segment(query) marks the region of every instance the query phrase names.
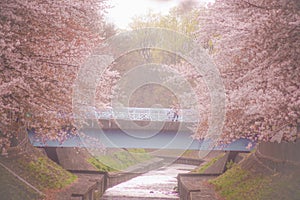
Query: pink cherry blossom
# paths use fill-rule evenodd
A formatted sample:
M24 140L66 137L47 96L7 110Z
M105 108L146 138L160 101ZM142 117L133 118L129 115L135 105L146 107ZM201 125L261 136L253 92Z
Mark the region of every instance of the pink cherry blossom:
M34 129L36 133L40 135L45 139L51 139L64 140L66 136L66 132L61 132L63 127L68 126L72 126L72 98L72 86L78 70L80 66L93 49L96 46L104 40L104 35L105 24L103 15L107 6L104 0L89 0L85 1L77 0L72 1L66 0L57 1L47 0L43 1L31 0L5 0L0 2L0 82L0 151L6 152L7 147L11 146L11 138L15 138L19 141L26 137L27 129ZM59 112L65 113L65 118L57 118Z
M264 1L252 0L248 1L238 0L217 0L215 4L210 5L206 12L202 12L199 21L203 28L197 33L199 44L207 47L219 68L225 85L227 97L227 107L226 120L223 130L223 136L229 140L242 137L257 140L270 141L279 131L283 131L281 140L294 141L297 137L297 126L299 131L300 117L300 106L299 102L300 96L300 52L299 48L300 44L300 9L298 0L284 1L276 1L270 0Z

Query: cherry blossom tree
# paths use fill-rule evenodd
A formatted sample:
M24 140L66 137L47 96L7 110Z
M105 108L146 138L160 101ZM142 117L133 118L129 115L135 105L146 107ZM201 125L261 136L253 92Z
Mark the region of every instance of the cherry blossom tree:
M204 12L201 11L199 19L201 29L198 33L198 38L199 44L207 47L214 58L221 72L226 89L227 99L227 109L226 120L223 131L223 136L228 139L234 139L243 137L256 140L271 141L294 141L299 135L300 113L300 52L299 48L300 44L300 5L298 0L282 1L267 0L263 1L255 0L218 0Z
M112 98L114 98L116 89L116 84L120 77L120 73L116 70L111 68L107 68L109 69L106 69L97 85L95 97L95 104L96 108L100 109L103 108L109 108L111 105Z
M5 0L0 2L0 83L0 148L3 154L14 140L17 143L27 135L27 129L33 129L45 139L55 139L62 140L65 138L68 126L72 124L72 119L71 115L72 111L71 105L72 101L72 85L76 76L77 71L81 64L91 51L96 46L107 36L105 29L106 25L103 20L104 12L107 6L104 0L92 0L84 1L76 0L72 1L66 0L58 1L44 0L46 1L32 0ZM58 117L58 113L60 113L62 117Z

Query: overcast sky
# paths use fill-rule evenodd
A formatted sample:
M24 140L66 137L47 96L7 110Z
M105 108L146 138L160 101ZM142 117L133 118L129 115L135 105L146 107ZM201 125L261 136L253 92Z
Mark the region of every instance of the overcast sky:
M112 22L113 23L119 28L123 29L128 28L128 24L132 21L131 20L134 16L138 16L146 13L150 9L154 11L156 14L156 12L160 12L164 14L167 14L170 8L174 7L180 5L178 4L185 5L190 4L194 2L214 2L214 0L196 0L198 1L192 0L111 0L111 1L110 5L114 6L109 11L107 17L108 21Z

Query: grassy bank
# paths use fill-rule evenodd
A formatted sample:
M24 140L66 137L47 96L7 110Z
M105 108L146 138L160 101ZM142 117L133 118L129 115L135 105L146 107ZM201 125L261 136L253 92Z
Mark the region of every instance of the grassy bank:
M17 153L10 155L7 157L0 157L0 161L8 168L20 177L36 188L40 191L46 193L50 190L54 192L65 187L75 181L77 177L65 170L60 166L55 163L38 150L31 148L27 152ZM41 195L32 189L25 183L21 181L17 178L14 175L4 168L1 168L1 177L0 192L1 197L8 195L6 199L22 199L26 200L41 199Z
M206 169L207 169L215 163L225 155L225 153L223 153L217 156L218 157L213 158L209 161L202 165L198 168L197 168L192 172L200 173L204 173Z
M129 150L115 151L117 152L108 153L105 155L94 157L92 157L88 158L88 162L92 164L94 166L101 171L111 172L114 171L118 171L123 170L129 167L152 158L144 149L127 149Z
M223 199L230 200L272 200L277 199L296 200L300 200L300 171L299 167L291 166L287 164L286 165L283 171L271 171L266 168L260 163L252 155L246 158L246 162L241 162L243 163L233 165L232 167L223 174L217 178L209 181L214 186L216 191Z
M22 200L30 200L42 198L42 196L24 183L22 182L0 165L0 178L1 182L0 187L0 191L1 199L5 199Z
M257 175L250 172L242 169L239 165L234 166L216 179L209 181L214 185L216 190L220 195L222 197L226 199L234 200L238 200L242 199L247 200L263 199L264 196L266 196L266 193L269 193L269 187L271 180L269 177L261 175Z
M70 184L74 181L76 180L76 176L70 173L48 159L49 158L43 157L38 157L35 161L26 162L26 160L21 160L19 164L23 165L27 173L26 174L34 183L38 185L37 187L42 190L45 189L59 189L64 187Z

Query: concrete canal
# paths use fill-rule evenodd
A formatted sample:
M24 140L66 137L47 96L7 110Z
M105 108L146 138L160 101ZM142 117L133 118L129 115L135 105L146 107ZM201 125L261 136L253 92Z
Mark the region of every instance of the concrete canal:
M193 170L196 166L191 165L177 164L174 164L167 166L154 170L148 172L142 175L108 189L102 198L104 200L134 200L141 199L145 200L149 199L154 200L156 199L163 200L179 199L179 196L177 192L177 180L176 178L179 173L185 173Z

